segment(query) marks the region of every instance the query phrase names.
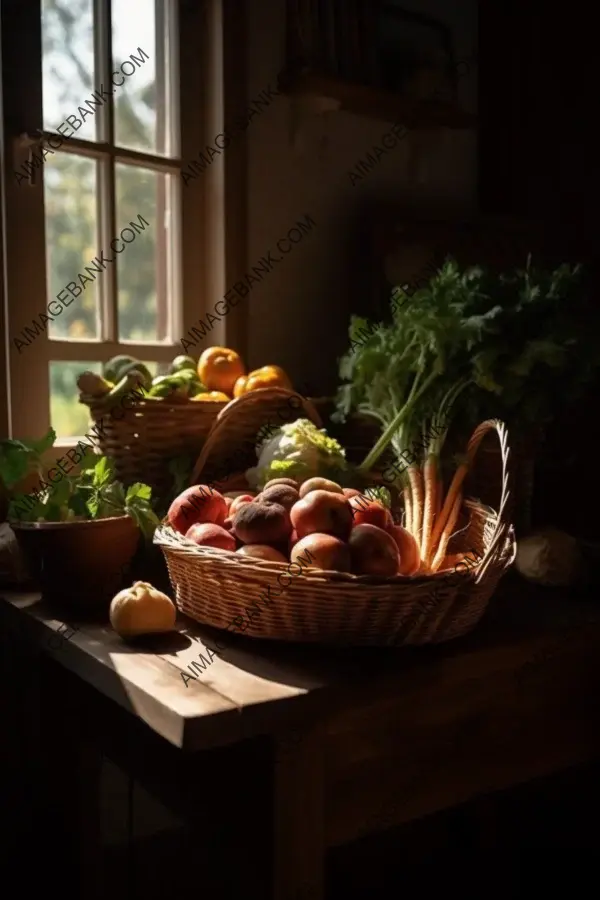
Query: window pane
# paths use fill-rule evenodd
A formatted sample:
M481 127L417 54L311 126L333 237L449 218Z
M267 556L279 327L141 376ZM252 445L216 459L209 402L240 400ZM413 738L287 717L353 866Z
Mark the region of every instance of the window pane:
M90 160L73 154L58 153L46 160L44 183L48 294L48 300L52 301L49 312L55 316L48 324L50 338L94 339L98 337L98 279L105 276L103 268L93 261L98 254L96 188L96 163ZM61 292L63 300L55 300Z
M117 232L124 245L118 256L118 286L119 340L154 341L170 339L169 305L175 303L174 286L176 279L172 276L171 253L172 229L173 218L169 197L173 177L135 166L117 164L116 169L117 219Z
M59 438L79 436L84 435L88 429L90 420L89 409L83 404L79 403L79 390L76 383L78 376L84 371L90 371L101 375L102 367L101 362L79 361L62 362L51 361L49 365L50 383L50 416L51 424Z
M113 82L115 86L115 141L118 146L143 151L165 153L164 131L166 111L164 101L158 104L160 115L157 119L157 92L162 94L164 82L164 72L157 81L157 68L155 24L155 0L113 0L112 6L113 64ZM131 61L132 54L137 58Z
M50 403L51 424L59 438L83 436L87 431L90 421L89 411L87 407L79 402L79 390L76 383L79 375L86 370L102 375L102 362L78 361L52 361L49 365L51 398ZM143 361L153 377L158 374L159 364L155 361Z
M70 137L78 121L67 122L67 117L75 117L82 122L77 131L77 138L95 140L98 117L92 114L86 104L96 87L94 65L93 30L93 0L42 0L43 80L43 120L45 129L55 131L63 123L67 123L63 133ZM84 115L78 111L79 107L90 114ZM93 100L91 109L95 110Z

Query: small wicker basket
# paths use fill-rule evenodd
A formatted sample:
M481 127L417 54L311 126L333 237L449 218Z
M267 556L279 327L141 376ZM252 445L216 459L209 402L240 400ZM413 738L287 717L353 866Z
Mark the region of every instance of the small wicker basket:
M494 419L479 425L468 444L473 455L486 432L495 430L500 441L503 476L499 512L470 499L464 502L459 528L448 548L448 552L472 551L480 561L468 573L448 571L411 577L381 578L310 569L297 573L288 572L288 564L265 561L193 544L164 524L157 531L154 539L164 552L178 608L193 619L223 629L235 629L256 638L349 645L400 645L437 643L461 636L471 630L481 618L503 572L512 564L516 550L513 528L507 520L509 447L505 425ZM211 449L207 444L194 474L193 484L203 477ZM290 580L282 591L281 575ZM212 436L216 443L218 425Z
M118 407L119 414L105 403L98 401L89 405L92 420L96 423L102 421L102 430L98 430L97 444L104 455L114 459L117 477L126 485L141 482L148 484L159 495L170 488L171 482L168 465L171 458L188 454L193 457L199 454L218 415L229 404L225 402L201 402L185 399L174 402L164 398L147 398L143 400L132 400L130 408Z

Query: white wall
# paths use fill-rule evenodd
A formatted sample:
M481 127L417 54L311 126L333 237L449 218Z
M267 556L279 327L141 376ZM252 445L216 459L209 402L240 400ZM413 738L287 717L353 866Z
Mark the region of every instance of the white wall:
M283 95L252 121L248 131L248 260L252 266L305 213L311 214L318 227L253 288L249 296L249 365L253 367L270 363L283 364L294 378L331 388L336 384L337 356L344 350L351 302L352 266L358 263L352 249L352 233L364 207L380 200L397 200L425 212L452 209L464 212L476 206L476 132L447 130L424 133L405 139L354 187L347 174L392 125L338 111L310 119L304 134L303 149L294 148L291 138L292 101ZM277 73L284 64L285 4L280 0L247 0L249 30L249 100L270 83L274 85ZM452 21L444 14L445 21L453 27L457 58L475 54L476 10L474 0L461 0L453 5ZM474 66L469 77L461 81L461 101L473 109L476 74ZM436 15L442 0L429 0L427 11ZM427 157L418 168L414 165L419 146Z

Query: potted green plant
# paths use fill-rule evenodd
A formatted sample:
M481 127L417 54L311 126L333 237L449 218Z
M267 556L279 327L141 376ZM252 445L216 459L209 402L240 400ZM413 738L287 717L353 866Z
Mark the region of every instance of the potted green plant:
M101 610L108 613L108 602L120 587L123 576L136 550L141 533L150 538L159 521L151 506L151 487L137 482L126 490L114 476L114 460L88 452L79 464L80 473L56 478L52 484L42 481L39 490L28 494L15 490L32 471L42 476L42 454L54 444L56 433L51 429L41 441L29 442L10 440L0 442L0 477L9 498L7 519L16 536L30 572L46 597L92 612Z

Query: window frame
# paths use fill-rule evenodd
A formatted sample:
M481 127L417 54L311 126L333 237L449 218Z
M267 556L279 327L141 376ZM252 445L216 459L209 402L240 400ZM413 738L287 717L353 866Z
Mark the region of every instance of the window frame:
M4 0L2 7L2 78L4 102L3 130L4 164L2 175L5 201L4 277L6 338L3 348L7 366L8 435L26 437L41 436L49 425L49 359L103 360L120 351L166 363L181 350L180 337L199 320L243 270L246 257L245 214L245 137L235 142L216 163L186 188L179 182L181 216L179 232L182 307L179 333L173 333L173 343L81 342L51 341L45 331L19 355L13 340L47 304L34 298L46 296L45 231L42 176L34 187L17 184L12 171L23 161L16 151L16 137L25 132L34 133L42 121L41 0L23 4L18 0ZM180 163L183 167L223 129L225 122L246 108L245 57L241 52L245 24L238 1L224 0L166 0L177 6L179 25L178 43L180 74ZM246 310L235 309L215 329L205 344L227 343L244 353ZM61 451L77 442L75 437L57 441ZM70 138L73 149L91 142ZM24 59L34 61L19 71L17 61ZM126 151L128 156L144 158L138 151Z

